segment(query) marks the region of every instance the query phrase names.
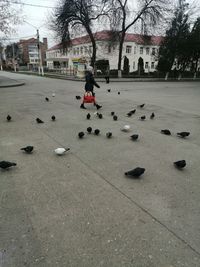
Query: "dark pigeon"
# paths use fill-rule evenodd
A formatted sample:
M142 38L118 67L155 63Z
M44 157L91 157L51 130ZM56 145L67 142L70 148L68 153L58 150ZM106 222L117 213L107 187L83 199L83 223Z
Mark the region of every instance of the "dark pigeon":
M150 117L150 119L154 119L155 116L154 112L153 112Z
M144 116L141 116L140 118L141 120L145 120L146 118L145 114Z
M100 131L99 129L95 129L94 133L95 135L99 135Z
M132 110L129 112L133 114L136 112L136 109Z
M52 121L55 121L56 119L55 115L54 115L51 117Z
M9 114L7 117L7 121L11 121L12 118Z
M86 117L88 120L92 117L91 116L89 112Z
M146 105L144 104L139 105L140 108L142 108Z
M79 100L81 99L81 96L76 96L76 99Z
M106 135L107 138L111 138L112 136L112 132L107 132Z
M103 118L103 115L101 113L97 113L98 118L101 119Z
M80 132L79 131L78 136L80 139L84 137L85 133L84 135L84 132Z
M120 95L120 92L118 92L118 95Z
M166 135L171 135L171 134L170 130L166 129L162 130L161 129L161 133L162 133Z
M88 133L91 133L92 132L92 128L90 127L88 127L87 130Z
M48 96L47 98L46 96L45 99L48 103L49 99Z
M23 148L20 149L26 152L27 153L31 153L33 151L34 147L32 146L27 146Z
M125 172L126 177L127 176L130 176L135 178L139 178L145 171L145 168L142 168L138 167L134 169L127 172Z
M186 161L185 160L182 160L174 162L174 165L179 169L181 169L185 167L186 165Z
M115 114L116 113L112 111L111 114L111 116L114 116Z
M126 115L129 117L130 117L134 114L132 112L128 112Z
M0 164L0 168L5 169L7 169L13 166L16 166L17 164L13 162L3 161L1 161Z
M111 89L107 89L108 92L111 92Z
M114 122L115 121L119 120L118 119L118 118L115 114L113 117Z
M176 134L178 135L178 136L182 138L188 137L190 134L190 132L180 132Z
M129 137L134 141L138 139L139 135L138 134L134 134Z
M44 123L40 118L36 118L37 123Z

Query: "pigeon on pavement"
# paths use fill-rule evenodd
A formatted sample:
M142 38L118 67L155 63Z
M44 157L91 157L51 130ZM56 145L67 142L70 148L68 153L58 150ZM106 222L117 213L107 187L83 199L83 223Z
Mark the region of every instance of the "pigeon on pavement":
M40 118L36 118L37 123L44 123Z
M77 95L76 98L78 100L82 99L80 98L82 97Z
M92 128L90 127L88 127L87 130L88 133L91 133L92 132Z
M142 168L138 167L134 169L127 172L125 172L126 177L127 176L130 176L135 178L139 178L145 171L145 168Z
M16 166L17 164L13 162L3 161L1 161L0 164L0 168L5 169L7 169L13 166Z
M54 115L51 117L52 121L55 121L56 119L55 115Z
M190 132L180 132L176 134L178 135L178 136L182 138L188 137L190 134Z
M57 148L53 151L58 155L59 155L59 156L64 154L65 152L70 150L70 148Z
M118 119L118 118L115 114L113 117L114 122L115 121L119 120Z
M170 130L166 129L162 130L161 129L161 133L162 133L166 135L171 135L171 134Z
M9 114L7 117L7 121L11 121L12 118Z
M48 96L47 98L46 96L45 99L48 103L49 99Z
M130 131L130 127L131 129L130 125L124 125L121 129L121 131L127 132Z
M32 146L27 146L20 149L24 151L25 151L25 152L30 154L33 150L35 148Z
M144 104L139 105L140 108L142 108L146 105Z
M99 129L95 129L94 133L95 135L99 135L100 131Z
M88 120L92 117L91 116L89 112L86 117Z
M106 135L107 138L111 138L112 136L112 132L107 132Z
M186 161L185 160L182 160L174 162L174 165L179 169L181 169L185 167L186 165Z
M114 116L115 114L116 113L112 111L111 114L111 116Z
M139 135L138 134L134 134L129 137L134 141L138 139Z
M80 139L84 137L85 133L84 135L84 132L80 132L79 131L78 136Z
M140 120L145 120L146 118L146 116L144 115L140 117Z
M155 116L154 112L153 112L150 117L150 119L154 119Z

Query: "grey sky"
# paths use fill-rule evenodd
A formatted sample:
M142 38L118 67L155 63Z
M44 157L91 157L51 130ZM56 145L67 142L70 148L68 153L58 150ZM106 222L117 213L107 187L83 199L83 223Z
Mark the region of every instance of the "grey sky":
M47 26L47 22L49 15L52 10L51 8L34 7L34 6L23 5L22 17L23 16L25 21L29 22L28 23L24 23L15 27L16 31L16 33L10 36L10 42L18 41L20 38L25 37L36 37L36 28L39 28L40 34L40 38L47 37L49 42L49 47L50 47L58 42L58 40L55 40L53 33L49 30ZM29 4L46 6L53 7L60 1L58 0L20 0L24 3ZM187 2L192 4L192 6L197 6L196 11L197 11L195 16L200 16L200 0L188 0ZM19 5L15 4L11 4L14 6L12 7L16 7ZM33 25L32 27L31 25L27 24L29 23Z

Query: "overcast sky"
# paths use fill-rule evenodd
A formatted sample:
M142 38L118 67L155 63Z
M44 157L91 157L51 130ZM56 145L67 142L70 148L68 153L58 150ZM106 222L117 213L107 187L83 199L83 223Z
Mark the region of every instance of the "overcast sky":
M27 4L23 5L22 12L23 13L21 13L24 18L25 22L20 25L19 24L16 28L16 33L11 36L10 37L10 42L18 41L21 37L22 38L36 37L36 28L39 28L40 36L41 41L43 37L47 37L48 38L49 46L50 47L57 43L58 41L59 40L55 40L53 32L52 32L48 29L47 22L50 12L54 9L50 8L46 8L33 6L26 5L28 4L33 5L38 5L42 6L55 7L59 1L60 0L21 0L21 2ZM190 0L186 1L192 4L198 7L197 10L196 16L200 16L200 0ZM17 8L19 5L13 3L12 6ZM17 0L9 0L14 2ZM33 26L29 25L28 23L32 24Z

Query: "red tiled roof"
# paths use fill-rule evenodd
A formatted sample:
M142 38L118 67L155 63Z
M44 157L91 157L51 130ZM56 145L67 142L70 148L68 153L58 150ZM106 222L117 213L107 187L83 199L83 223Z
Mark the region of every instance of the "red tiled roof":
M136 42L134 43L145 45L143 44L154 45L160 45L164 38L163 36L142 36L144 35L136 34L126 33L125 38L125 42ZM109 41L111 38L111 31L104 30L104 31L94 33L95 40L98 41ZM71 40L71 44L74 45L84 44L92 42L90 40L89 35L85 35L87 36L78 37ZM48 51L54 50L58 49L62 47L62 45L61 43L54 46L47 50Z

